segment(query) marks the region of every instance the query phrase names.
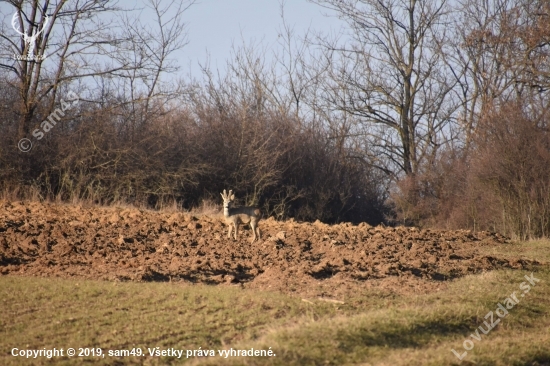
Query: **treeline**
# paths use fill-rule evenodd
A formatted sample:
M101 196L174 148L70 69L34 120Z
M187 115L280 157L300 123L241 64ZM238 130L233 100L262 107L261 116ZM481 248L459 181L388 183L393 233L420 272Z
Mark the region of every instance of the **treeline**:
M219 203L222 189L233 189L241 204L260 204L268 215L279 219L320 220L327 222L347 221L381 223L384 219L384 192L379 190L384 184L382 174L355 158L319 124L308 124L287 111L277 109L261 99L261 90L253 87L240 90L227 79L207 88L195 85L184 91L184 107L174 102L165 104L156 100L148 105L142 102L120 104L112 102L99 106L83 99L70 101L76 106L67 110L59 123L48 126L43 138L37 140L31 131L28 137L33 145L31 152L24 153L17 148L17 115L12 107L4 109L0 182L6 195L73 202L84 201L102 204L125 203L152 208L176 207L190 209L201 205L203 201ZM12 93L12 99L5 98L6 106L16 105L18 97ZM47 103L37 108L37 115L46 116ZM34 127L44 132L38 117Z
M398 182L398 189L392 197L399 221L431 227L450 228L464 228L495 231L521 238L549 237L550 233L550 134L548 113L542 110L533 115L523 105L508 103L497 110L487 112L478 123L469 151L460 148L443 150L427 171L416 177L408 177Z
M0 36L1 55L48 56L42 61L0 60L0 187L5 195L45 199L84 200L104 204L127 203L155 208L175 205L187 209L201 205L203 201L218 202L221 189L233 189L243 204L260 204L269 215L282 219L365 222L498 231L521 239L550 235L550 5L547 1L515 0L445 2L433 0L364 1L314 0L344 21L348 29L340 37L312 32L298 36L282 19L278 50L268 53L260 43L235 49L223 73L204 66L202 80L177 79L173 53L185 47L184 14L193 1L179 3L147 2L158 16L157 27L140 24L130 11L117 8L108 1L90 0L79 3L24 2L18 9L21 29L37 35L32 48L10 28ZM17 144L26 137L33 149L23 153ZM59 114L72 95L81 98ZM39 33L43 25L54 31L47 38ZM118 23L104 20L116 16Z

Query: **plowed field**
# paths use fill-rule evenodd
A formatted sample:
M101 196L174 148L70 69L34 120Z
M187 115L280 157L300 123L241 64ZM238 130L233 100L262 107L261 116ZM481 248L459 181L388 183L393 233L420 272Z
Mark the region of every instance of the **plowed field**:
M251 244L251 232L248 226L241 226L239 240L227 239L227 227L220 216L193 215L181 213L167 213L116 207L85 207L33 202L0 202L0 272L5 275L69 277L115 281L185 281L276 290L313 296L336 297L367 287L379 287L398 292L431 291L444 286L448 279L499 268L523 268L529 264L525 260L497 258L481 254L481 247L506 245L507 239L497 234L485 232L422 230L414 228L372 227L366 224L354 225L349 224L327 225L320 223L279 222L269 219L260 221L262 239Z

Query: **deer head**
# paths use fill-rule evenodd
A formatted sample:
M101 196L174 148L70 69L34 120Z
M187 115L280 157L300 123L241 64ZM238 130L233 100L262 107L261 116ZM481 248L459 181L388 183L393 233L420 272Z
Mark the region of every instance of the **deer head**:
M234 200L235 197L231 190L230 189L228 194L225 189L224 189L223 193L221 193L222 198L224 202L224 208L228 207L230 202Z

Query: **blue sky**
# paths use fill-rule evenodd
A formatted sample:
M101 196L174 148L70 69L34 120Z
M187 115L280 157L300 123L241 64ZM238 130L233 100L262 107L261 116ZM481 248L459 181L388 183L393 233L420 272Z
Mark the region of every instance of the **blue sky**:
M261 44L263 49L269 50L278 47L277 37L282 26L281 9L281 0L199 0L184 13L183 19L187 26L189 44L181 51L174 55L181 67L181 76L186 76L190 73L196 77L200 75L199 63L205 64L208 54L212 70L218 69L222 74L230 55L232 45L239 46L243 44ZM338 31L343 23L335 17L328 17L324 15L329 11L306 0L286 0L284 6L285 18L288 25L293 28L296 36L303 36L307 29L324 32ZM142 9L147 0L117 0L117 5L123 8ZM0 12L6 16L5 21L10 22L13 7L0 2ZM142 22L146 23L150 20L143 18L153 15L145 10L140 12ZM171 0L164 0L167 5ZM9 23L3 25L10 28Z
M278 32L282 26L279 0L201 0L185 13L184 18L188 25L189 44L183 49L183 56L181 60L187 60L182 66L182 72L188 72L190 67L193 75L198 71L198 62L204 63L208 53L210 57L210 64L213 69L219 68L221 72L225 67L225 62L229 58L232 44L239 45L252 42L261 43L269 49L278 46L277 40ZM302 36L308 28L313 30L327 32L332 29L337 31L342 23L334 17L326 17L327 10L305 0L287 0L284 7L286 23L294 28L296 36Z

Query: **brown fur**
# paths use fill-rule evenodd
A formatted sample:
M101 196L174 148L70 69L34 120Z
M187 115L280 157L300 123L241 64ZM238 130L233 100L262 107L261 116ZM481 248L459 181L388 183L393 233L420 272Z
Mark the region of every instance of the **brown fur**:
M259 227L257 226L262 217L261 210L257 207L250 206L242 207L232 207L233 202L235 197L231 190L230 190L228 195L225 190L221 194L224 204L224 218L229 227L228 230L228 238L230 238L234 227L235 231L234 237L237 241L238 229L239 224L250 224L253 234L253 242L258 239L261 239L261 233Z

